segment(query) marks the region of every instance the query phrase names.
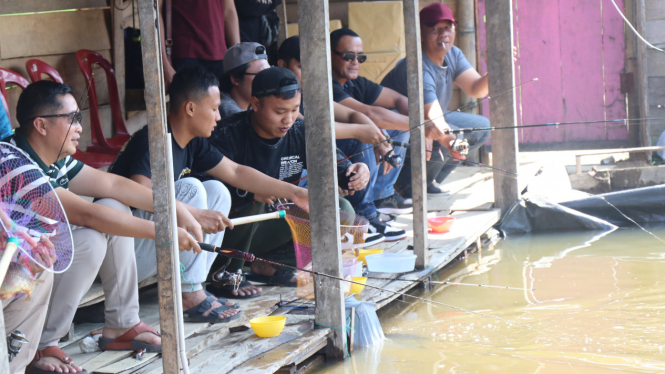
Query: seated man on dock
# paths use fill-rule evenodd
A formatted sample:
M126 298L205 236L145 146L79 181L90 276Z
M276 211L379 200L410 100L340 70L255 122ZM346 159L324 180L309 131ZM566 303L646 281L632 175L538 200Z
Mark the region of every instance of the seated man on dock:
M266 49L262 44L251 42L244 42L231 47L226 53L224 61L224 74L221 79L220 84L221 103L219 109L222 120L236 113L244 111L250 107L251 89L252 82L257 73L270 67L267 58ZM223 121L218 124L223 125Z
M298 117L300 102L300 88L297 78L289 69L273 67L258 73L252 84L251 109L233 116L225 120L225 126L214 129L211 141L226 157L240 164L255 168L269 176L291 183L298 183L302 169L307 167L305 131L305 122ZM285 220L274 220L238 227L225 235L222 247L235 249L260 255L283 255L283 257L270 259L295 265L291 232ZM231 216L240 217L263 213L264 203L272 205L278 202L274 193L252 196L240 188L230 188L233 203ZM355 190L355 194L362 193L368 184L369 170L363 162L354 164L346 160L336 164L341 188ZM295 275L291 272L256 261L251 264L252 279L270 285L296 286ZM228 270L233 271L242 268L244 261L234 260ZM337 159L342 160L346 157L338 151ZM208 290L216 293L214 282ZM353 213L353 208L341 206L345 210ZM348 184L342 185L342 179L349 179ZM260 203L255 204L252 198Z
M488 93L488 81L487 74L481 77L472 67L460 49L453 45L456 31L456 23L451 10L445 5L437 3L424 7L420 13L421 24L422 56L424 115L425 120L432 120L442 128L485 128L490 126L489 120L483 116L462 112L454 111L444 114L453 93L453 84L457 84L468 95L475 98L485 97ZM441 143L435 141L431 158L427 163L427 183L428 193L438 192L449 193L436 185L434 181L440 184L461 162L459 154L450 151L448 147L442 147ZM404 95L408 94L406 59L401 59L391 72L386 75L381 84ZM489 131L482 131L459 136L468 141L470 152L484 145L490 136ZM411 183L410 163L397 181L398 185L406 189ZM440 149L445 159L441 158Z
M201 67L184 67L175 74L169 90L171 100L168 118L172 144L176 199L183 202L206 233L205 243L220 247L225 237L225 228L230 223L226 217L231 207L231 197L227 188L221 182L254 193L288 199L308 210L308 190L269 177L250 167L239 165L210 145L208 138L220 119L218 109L220 103L219 82L213 74ZM184 253L180 259L184 267L182 285L183 308L186 314L185 321L196 322L226 322L239 316L236 309L231 309L226 300L213 298L203 290L202 286L216 257L215 253L204 252L195 254ZM148 131L147 125L133 135L110 167L109 172L129 178L151 189L151 178ZM155 244L152 240L137 240L135 243L139 282L157 274ZM222 296L230 298L257 296L262 290L245 281L236 292L231 285L217 292ZM207 174L215 179L203 182L191 177L196 172ZM133 215L152 220L152 214L138 208Z
M401 143L408 143L409 135L408 101L405 96L391 89L383 87L359 75L360 66L365 62L367 57L363 51L363 43L358 34L346 27L332 32L330 36L330 42L332 53L333 95L334 101L365 114L381 128L387 130L387 134L395 141ZM412 212L412 203L410 199L405 199L394 191L393 185L401 172L401 167L385 172L377 173L377 179L368 203L374 204L377 211L386 214L405 214ZM425 126L426 135L428 139L448 139L435 124L430 123ZM396 153L403 157L407 151L404 147L396 147ZM370 222L380 227L385 225L377 218Z
M153 198L150 190L130 180L86 166L71 157L76 151L81 131L81 114L69 86L51 81L39 81L29 85L20 95L17 106L17 118L20 125L15 134L4 140L23 150L40 168L49 179L71 224L74 249L73 261L67 272L55 274L46 320L41 333L41 340L33 338L39 346L31 368L35 373L64 372L76 373L82 371L58 346L59 340L68 333L79 303L99 273L105 294L105 325L99 347L109 350L125 350L146 349L150 351L161 351L161 338L156 330L140 321L136 268L133 252L135 238L155 239L155 226L153 222L131 216L128 205L149 211L153 211ZM181 250L200 250L196 239L187 232L193 232L198 239L203 239L200 226L186 209L176 206L179 226L177 239ZM88 202L78 195L100 198L96 203Z
M370 169L370 179L367 192L363 198L361 195L351 196L347 198L354 208L356 213L373 221L372 228L365 245L373 245L383 241L395 241L405 238L407 234L404 230L385 225L377 219L376 209L371 196L376 182L379 169L377 160L392 153L393 149L389 144L384 142L386 138L385 133L380 129L365 115L339 103L333 102L335 122L335 133L337 146L346 154L354 155L350 161L366 163ZM300 52L299 36L294 36L285 40L280 47L278 65L290 69L297 77L299 82L303 81L301 75ZM392 165L386 162L384 164L386 173L391 169ZM300 118L304 114L301 97ZM379 144L375 147L369 149L368 145Z

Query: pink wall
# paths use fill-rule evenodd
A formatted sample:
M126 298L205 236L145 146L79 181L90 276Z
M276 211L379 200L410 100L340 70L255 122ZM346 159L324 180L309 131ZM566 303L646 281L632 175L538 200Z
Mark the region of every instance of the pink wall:
M514 9L515 43L519 50L516 65L516 85L536 78L540 80L519 88L516 93L518 100L518 125L523 125L556 122L585 121L625 118L625 97L620 91L620 75L624 66L625 46L622 20L609 0L513 0ZM628 140L627 128L616 124L565 125L558 129L548 128L519 129L520 143L550 143L614 140ZM486 44L484 16L485 12L485 0L478 0L479 24L478 31L480 48L484 58ZM489 114L489 106L486 101L483 105L483 114ZM481 72L486 72L485 59L481 58ZM623 9L623 0L616 0L619 7Z

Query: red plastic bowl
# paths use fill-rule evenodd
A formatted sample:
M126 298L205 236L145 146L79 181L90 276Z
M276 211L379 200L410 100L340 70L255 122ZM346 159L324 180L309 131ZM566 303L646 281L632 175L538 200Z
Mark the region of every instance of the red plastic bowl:
M448 233L455 220L455 216L439 216L437 217L428 218L427 222L430 229L435 233Z

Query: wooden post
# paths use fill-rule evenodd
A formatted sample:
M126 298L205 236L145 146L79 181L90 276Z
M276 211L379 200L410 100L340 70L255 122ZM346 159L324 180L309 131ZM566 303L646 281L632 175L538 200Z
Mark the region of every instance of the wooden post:
M286 5L284 2L276 7L276 12L280 20L280 25L278 37L278 47L281 46L282 42L289 37L288 32L287 21Z
M111 0L112 26L112 31L111 35L113 44L113 67L117 81L118 91L122 116L126 117L125 105L126 96L125 73L125 62L124 39L124 29L122 28L123 14L122 8L124 8L126 2L121 0ZM134 6L129 0L130 6ZM120 5L116 6L119 1Z
M458 24L456 30L457 38L459 42L459 47L473 68L477 69L476 43L475 12L475 7L474 0L459 0L456 19ZM462 90L460 90L460 106L468 105L476 100L467 94ZM478 107L475 106L465 111L478 114Z
M314 271L341 277L342 273L338 203L335 136L332 103L331 55L330 48L328 0L298 0L298 6L302 68L303 93L304 97L308 164L317 166L308 168L312 258ZM332 327L328 341L327 358L340 359L347 355L344 346L346 338L344 300L342 286L339 281L324 277L315 277L316 313L315 320L317 324Z
M648 78L647 63L648 54L646 44L641 41L637 41L637 66L638 96L640 111L640 117L645 118L649 118ZM635 29L642 35L646 35L646 19L645 0L635 0ZM645 147L651 145L650 133L649 128L649 123L646 121L640 124L640 141L639 146ZM647 161L651 162L651 153L646 153Z
M154 209L154 220L156 227L156 243L160 325L162 345L163 373L168 374L175 374L179 372L177 348L177 320L183 316L176 316L175 282L180 280L175 276L176 266L172 253L178 250L177 237L174 233L173 222L176 208L168 203L175 197L174 178L167 162L170 158L166 146L167 137L166 112L158 19L157 0L138 0L145 87L145 96L149 133L150 167L151 165Z
M407 74L409 105L409 118L411 153L412 188L413 208L414 252L417 256L416 263L416 268L426 268L428 264L427 215L427 204L425 156L425 132L421 125L424 121L423 110L422 71L422 54L420 32L419 9L419 0L403 0L405 26Z
M487 24L487 46L489 86L490 95L514 88L515 76L513 56L513 25L512 0L486 0ZM517 173L518 165L518 142L517 129L513 130L498 131L492 132L492 148L494 167ZM515 90L513 90L490 100L490 119L493 127L516 126ZM504 212L516 201L520 198L518 180L502 172L494 171L494 183L495 205Z
M0 373L10 373L8 357L7 342L5 330L4 315L3 311L0 309L0 334L1 332L0 339ZM0 303L0 307L3 305Z

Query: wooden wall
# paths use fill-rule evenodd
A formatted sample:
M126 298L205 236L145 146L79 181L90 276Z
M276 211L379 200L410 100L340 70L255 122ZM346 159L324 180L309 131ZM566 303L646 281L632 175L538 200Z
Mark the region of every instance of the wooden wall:
M72 87L77 101L81 98L86 88L86 82L76 62L75 53L81 49L89 49L97 52L112 62L112 43L110 35L111 23L111 13L107 1L91 0L60 0L56 1L46 0L33 1L27 0L13 1L0 0L1 13L23 12L29 9L43 11L59 10L64 6L87 6L92 8L50 13L35 13L0 16L0 67L15 71L28 79L25 65L28 60L34 58L42 60L56 68L63 78L64 82ZM112 122L105 73L97 67L94 71L101 118L104 131L109 137L112 132ZM87 96L78 103L84 111L83 130L81 137L81 146L84 150L90 141L90 131ZM7 90L13 128L18 126L15 117L15 108L21 91L18 87Z

